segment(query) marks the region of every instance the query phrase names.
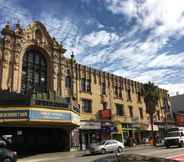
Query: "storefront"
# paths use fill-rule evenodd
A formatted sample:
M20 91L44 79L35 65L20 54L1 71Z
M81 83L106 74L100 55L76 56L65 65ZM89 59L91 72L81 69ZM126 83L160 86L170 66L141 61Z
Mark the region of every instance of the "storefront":
M80 116L76 113L72 111L64 109L59 109L61 110L56 109L35 107L30 106L20 107L5 107L1 106L0 111L0 128L1 126L0 134L11 134L13 138L12 140L13 142L11 147L15 148L19 153L38 152L58 151L65 150L69 150L73 148L72 141L72 135L73 129L80 125Z
M102 121L101 124L101 139L108 140L106 139L111 139L112 137L112 135L115 131L116 133L116 128L114 123L109 121Z
M149 133L147 131L147 125L143 123L123 123L122 126L123 133L123 137L125 141L125 143L127 142L129 138L131 138L135 139L136 143L139 144L143 143L144 138L149 136Z
M112 138L117 140L120 141L124 141L123 132L122 125L123 124L119 122L115 122L115 129L116 127L115 132L112 133Z
M101 135L100 137L101 131L101 123L96 121L81 121L80 124L79 131L80 133L79 137L80 141L80 149L82 150L86 150L92 142L93 143L98 143L101 139Z

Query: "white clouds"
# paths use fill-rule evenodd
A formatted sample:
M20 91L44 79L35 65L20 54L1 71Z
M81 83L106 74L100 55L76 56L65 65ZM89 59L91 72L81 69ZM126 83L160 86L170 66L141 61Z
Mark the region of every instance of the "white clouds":
M156 68L161 67L165 68L166 67L178 66L182 66L183 69L184 67L184 53L176 54L178 55L174 54L170 55L163 53L165 54L162 54L158 56L157 56L152 60L148 63L148 67L154 67Z
M119 36L114 33L109 33L106 31L102 30L98 32L93 32L89 34L84 36L83 38L83 42L87 44L88 46L93 47L99 45L107 45L118 40L119 38Z
M181 78L180 74L183 67L184 57L184 52L178 53L177 52L173 53L168 51L166 53L164 50L160 53L160 49L164 49L165 45L169 43L171 36L174 36L178 38L182 37L184 34L184 0L143 0L145 1L131 0L122 1L118 0L106 0L107 8L109 10L115 15L122 14L122 16L126 16L128 21L132 20L132 19L136 20L135 26L143 33L146 29L151 31L147 37L144 41L134 38L138 41L133 45L131 44L136 40L128 40L125 47L125 42L122 42L119 48L116 48L114 52L115 56L112 55L112 59L115 58L115 59L119 58L126 69L127 70L122 70L123 74L133 79L138 80L142 82L149 81L153 81L157 83L161 84L167 80L169 82L175 78ZM174 88L179 89L180 83L175 86L171 84L165 87L173 87L172 92ZM132 32L129 30L124 37ZM122 73L118 69L115 73ZM179 90L184 92L183 87ZM174 69L177 67L179 69ZM174 80L177 82L177 79Z
M177 94L177 93L182 94L184 93L184 83L180 84L161 84L159 85L160 87L168 90L170 95L173 96Z
M80 42L81 36L78 27L74 24L72 23L72 19L71 19L67 17L63 18L64 19L59 19L50 14L48 14L48 15L44 13L41 17L40 19L42 20L47 27L47 28L51 35L57 39L58 41L62 41L62 43L67 50L68 51L64 54L67 56L70 56L73 51L75 55L79 55L78 54L83 52L84 48L84 46L80 44Z
M184 29L184 14L183 16L184 10L184 1L182 0L173 0L175 1L169 0L147 0L140 2L136 0L121 1L117 0L106 0L107 2L107 9L108 9L113 12L111 13L117 14L117 13L126 15L130 18L136 17L137 21L141 27L142 26L145 29L153 28L157 25L157 29L155 29L155 32L159 34L171 34L171 32L183 31Z
M160 83L168 72L170 71L166 69L164 69L160 70L162 69L154 70L155 69L152 70L144 71L137 76L134 76L134 79L138 81L144 82L153 81L155 83Z
M0 13L2 17L1 18L1 23L0 21L1 27L8 22L10 22L10 24L14 24L18 21L22 24L20 25L24 25L24 26L28 24L32 21L32 18L30 14L26 9L21 7L18 5L17 5L15 1L3 1L1 0L0 3L0 11L1 11Z
M108 9L112 11L115 14L119 14L123 13L128 15L132 17L133 16L137 16L137 2L134 0L125 1L115 0L106 0L106 1L109 5L108 4Z

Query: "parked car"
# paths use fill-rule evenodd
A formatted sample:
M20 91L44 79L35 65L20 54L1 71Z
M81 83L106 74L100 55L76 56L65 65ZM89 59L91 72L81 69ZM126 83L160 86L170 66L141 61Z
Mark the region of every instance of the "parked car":
M12 142L12 135L0 135L0 147L4 147L11 144Z
M184 129L183 127L180 127L176 128L172 128L168 130L167 135L164 139L165 141L165 145L168 149L170 146L176 146L174 145L181 147L183 147L184 145Z
M3 147L0 147L0 161L3 162L16 162L17 160L17 152L13 151L10 150Z
M104 141L98 144L94 144L90 145L89 150L89 152L93 154L94 153L100 153L104 154L108 152L116 152L114 151L122 152L124 148L125 148L124 143L120 142L116 140L108 140Z

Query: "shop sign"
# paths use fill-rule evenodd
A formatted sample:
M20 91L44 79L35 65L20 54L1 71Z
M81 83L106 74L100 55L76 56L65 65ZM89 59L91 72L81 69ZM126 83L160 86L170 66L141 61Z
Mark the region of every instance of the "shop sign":
M101 123L100 122L88 121L81 121L80 124L80 129L101 129Z
M80 117L79 115L72 112L63 111L59 112L60 111L56 111L38 110L28 109L26 110L14 110L0 111L0 120L1 122L6 121L11 121L26 120L33 121L31 120L45 121L43 120L56 121L67 121L75 123L79 125L80 123Z
M14 120L14 121L18 120L22 120L27 119L29 118L28 113L28 111L26 110L10 110L12 111L8 110L10 111L0 111L0 120L3 121L1 120L5 121Z
M113 123L109 122L103 122L101 123L102 127L112 127L113 125Z
M102 132L108 133L115 132L116 131L116 127L112 126L114 127L104 127L100 130L102 130Z
M39 120L71 120L71 113L63 112L52 112L44 111L34 110L30 110L30 120L34 119Z
M111 114L111 109L106 109L104 110L99 110L99 114L101 120L102 119L110 120L112 115Z
M102 122L101 125L102 129L101 127L102 132L107 132L105 133L109 132L107 133L114 132L116 131L116 128L112 122Z
M43 111L37 110L30 110L30 112L29 116L30 120L54 120L52 121L56 120L71 121L80 121L80 116L76 114L74 114L71 112L55 112L45 111L41 110Z
M184 126L184 114L176 114L176 125L183 126Z

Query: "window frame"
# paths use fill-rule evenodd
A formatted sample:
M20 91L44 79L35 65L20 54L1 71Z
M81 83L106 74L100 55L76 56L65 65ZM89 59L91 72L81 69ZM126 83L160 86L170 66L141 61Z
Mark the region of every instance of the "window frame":
M128 106L129 112L130 117L133 118L134 117L133 108L132 106Z
M25 53L23 57L22 65L21 80L21 92L25 94L25 93L29 93L29 91L43 92L47 92L48 88L48 66L47 61L43 54L38 50L34 49L28 49Z
M139 107L139 113L140 119L144 119L144 117L143 108L141 107Z
M85 98L81 99L81 105L82 105L82 112L84 112L84 113L92 113L92 100L89 99L84 99ZM86 108L88 108L86 109ZM86 111L87 110L87 111Z
M123 104L117 104L116 102L115 106L116 104L116 115L119 116L124 116L125 115L124 106Z

